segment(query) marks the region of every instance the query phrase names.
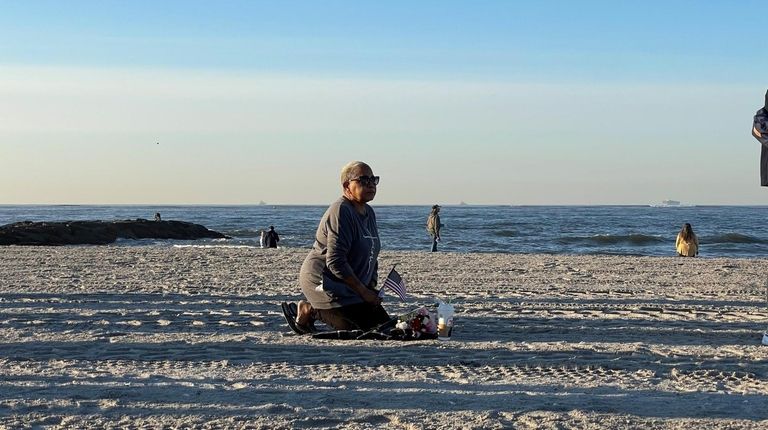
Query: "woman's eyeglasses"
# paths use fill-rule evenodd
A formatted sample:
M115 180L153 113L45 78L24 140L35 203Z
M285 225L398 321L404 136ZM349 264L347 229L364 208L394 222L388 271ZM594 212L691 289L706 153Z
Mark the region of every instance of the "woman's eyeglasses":
M374 185L378 185L378 184L380 180L380 176L363 176L365 175L354 178L349 180L352 181L356 181L360 183L360 185L365 186Z

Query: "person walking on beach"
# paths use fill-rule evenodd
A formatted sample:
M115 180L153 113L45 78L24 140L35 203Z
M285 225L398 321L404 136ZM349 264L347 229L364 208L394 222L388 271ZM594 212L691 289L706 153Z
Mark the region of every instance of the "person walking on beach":
M676 249L679 256L690 257L694 257L698 255L699 251L699 243L690 223L685 223L677 236L676 243Z
M316 232L314 244L302 265L299 276L299 285L306 299L298 303L295 320L291 318L291 305L283 302L283 311L289 324L294 331L301 334L314 331L314 321L318 320L338 330L368 330L390 320L389 316L381 305L381 300L375 288L378 282L378 258L381 246L378 232L375 211L367 204L375 198L380 177L375 175L369 165L360 161L352 161L342 168L340 177L342 196L330 205L322 217Z
M265 246L268 248L277 248L277 243L280 241L279 236L275 230L274 231L274 226L270 226L268 231L265 234L264 238Z
M265 233L267 233L263 230L260 230L259 233L260 233L260 237L259 241L260 245L260 248L264 248L265 246Z
M442 226L440 219L439 212L441 207L437 204L432 206L432 209L428 217L427 222L427 230L432 238L432 243L431 252L437 252L437 244L440 240L440 230Z

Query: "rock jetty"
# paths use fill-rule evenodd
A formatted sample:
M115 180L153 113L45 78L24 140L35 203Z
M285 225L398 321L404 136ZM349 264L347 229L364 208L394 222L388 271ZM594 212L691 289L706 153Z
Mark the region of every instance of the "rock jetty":
M135 220L38 222L26 221L0 226L0 245L34 245L38 246L53 245L101 245L113 243L119 238L130 239L161 239L192 240L204 238L230 238L224 234L210 230L201 225L182 221L151 221L144 219Z

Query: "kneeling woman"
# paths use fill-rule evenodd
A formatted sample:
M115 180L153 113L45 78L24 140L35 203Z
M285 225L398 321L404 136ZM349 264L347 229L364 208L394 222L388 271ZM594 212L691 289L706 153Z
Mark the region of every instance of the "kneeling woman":
M370 329L389 320L389 316L383 307L375 289L378 279L377 271L380 246L375 213L367 203L373 200L376 194L379 178L366 163L355 161L343 166L340 177L343 195L327 209L318 226L315 241L301 268L299 283L306 300L299 301L296 323L301 331L311 331L315 320L321 321L338 330Z

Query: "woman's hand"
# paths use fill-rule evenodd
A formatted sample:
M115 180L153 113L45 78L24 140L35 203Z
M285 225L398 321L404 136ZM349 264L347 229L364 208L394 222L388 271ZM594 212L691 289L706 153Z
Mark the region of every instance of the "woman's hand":
M381 298L372 290L366 289L360 293L362 297L365 302L370 304L376 306L381 304Z
M381 305L381 299L375 291L367 287L363 284L353 275L343 278L344 282L351 288L367 303L374 305Z

